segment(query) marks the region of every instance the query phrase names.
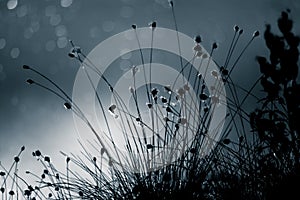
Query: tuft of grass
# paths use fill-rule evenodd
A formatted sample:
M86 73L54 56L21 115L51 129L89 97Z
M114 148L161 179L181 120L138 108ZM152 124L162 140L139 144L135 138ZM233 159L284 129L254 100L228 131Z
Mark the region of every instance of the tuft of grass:
M179 199L183 196L188 199L273 199L281 194L299 196L295 187L287 187L288 181L299 181L299 126L297 122L299 118L300 88L296 81L298 73L299 37L292 33L292 21L289 17L288 12L284 11L278 21L278 26L283 36L274 35L271 31L271 26L267 25L264 34L266 44L270 51L269 59L261 56L256 57L262 74L249 89L243 88L235 84L231 76L239 61L255 38L260 35L257 30L234 61L232 56L244 31L238 26L234 26L233 38L223 65L217 63L219 71L208 71L209 63L214 61L212 57L218 47L216 43L212 44L210 54L203 53L201 45L202 40L200 36L195 36L194 56L189 62L180 57L178 77L177 81L182 85L178 88L175 87L176 83L158 87L153 84L151 66L155 49L151 48L149 54L150 65L145 64L145 51L139 47L139 54L144 73L148 66L150 77L143 74L145 86L142 95L138 91L135 82L138 72L136 67L132 68L132 86L130 90L134 104L133 109L128 107L105 73L100 71L92 61L71 41L72 48L69 54L70 57L77 60L83 69L93 89L107 132L99 133L75 101L55 82L34 68L26 65L22 68L31 71L44 81L50 82L51 87L32 79L28 79L27 83L47 90L63 100L65 108L71 111L84 122L94 136L94 143L90 145L99 154L93 155L83 142L81 155L62 153L65 157L66 172L58 171L49 156L44 155L38 150L32 153L42 167L42 175L37 175L29 171L26 173L36 178L38 184L33 186L26 182L25 178L18 176L18 165L23 147L8 171L1 163L2 170L0 174L2 178L1 191L2 199L22 198L27 199ZM221 105L227 105L227 114L219 125L224 128L215 132L222 131L219 139L208 133L214 109ZM106 106L99 92L91 80L91 72L101 78L108 87L115 103ZM120 151L114 140L110 120L111 116L118 121L126 147L125 151ZM206 60L204 74L195 74L191 67L194 59ZM257 109L249 113L243 107L249 98L257 99ZM260 99L253 91L260 84L266 96ZM216 79L214 87L205 83L206 76L212 76ZM178 33L173 1L170 2L176 32ZM148 122L141 109L146 106L149 117ZM155 32L157 22L152 22L149 27ZM226 88L226 93L220 92L223 84ZM132 25L133 31L137 29L136 25ZM180 53L180 43L178 39L178 48ZM139 38L136 34L136 41L139 42ZM192 90L196 93L193 97Z

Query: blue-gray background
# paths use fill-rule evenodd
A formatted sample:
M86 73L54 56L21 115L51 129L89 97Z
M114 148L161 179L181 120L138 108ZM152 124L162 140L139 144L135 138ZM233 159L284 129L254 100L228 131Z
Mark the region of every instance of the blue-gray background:
M74 80L79 65L67 56L70 49L68 39L72 39L87 53L95 47L98 43L115 34L128 29L134 24L140 26L147 26L149 22L155 20L159 26L174 29L174 24L171 11L166 0L12 0L0 0L0 160L8 164L23 144L28 148L27 154L36 149L40 149L45 153L55 157L60 150L68 152L78 149L76 131L74 126L71 112L64 110L62 101L46 91L39 88L28 86L24 81L29 77L35 77L27 71L22 70L22 64L33 66L63 87L66 92L71 94ZM282 10L291 9L291 15L295 22L294 30L299 36L300 24L300 1L296 0L225 0L212 0L208 1L198 0L174 0L175 10L179 31L192 37L199 33L203 39L203 44L208 50L213 42L218 42L219 48L215 56L216 61L223 63L233 35L233 26L237 24L244 29L244 33L241 46L247 42L255 29L263 32L266 23L271 23L275 32L277 32L276 21ZM259 72L257 64L254 59L256 55L267 55L267 50L262 36L255 41L242 59L233 76L239 85L246 86L252 83ZM25 156L23 162L29 162L29 156Z

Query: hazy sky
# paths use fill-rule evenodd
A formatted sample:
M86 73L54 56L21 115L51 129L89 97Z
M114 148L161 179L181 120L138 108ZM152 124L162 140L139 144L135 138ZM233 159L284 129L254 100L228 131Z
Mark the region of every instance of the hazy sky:
M33 150L40 149L45 153L55 157L60 150L68 152L78 148L76 131L74 127L71 112L64 109L62 101L48 92L36 87L31 87L24 82L29 77L36 78L32 74L22 69L22 65L26 64L34 67L54 80L71 95L73 84L78 67L78 63L68 57L70 46L67 40L71 39L87 53L95 47L100 42L113 35L130 28L132 24L136 24L140 27L147 26L150 21L157 21L158 26L174 29L174 25L171 11L166 0L13 0L0 0L0 161L6 161L13 158L23 144L27 147L27 156ZM291 9L291 15L295 22L294 30L299 36L300 32L300 1L296 0L226 0L212 0L208 1L198 0L174 0L176 16L179 30L191 37L200 34L203 40L203 45L208 49L213 42L218 42L219 48L215 56L216 61L223 62L233 35L233 26L237 24L245 30L241 43L245 44L256 29L263 33L265 23L271 23L276 32L276 21L282 10ZM251 46L241 61L242 65L236 71L235 76L238 83L242 85L250 84L258 73L258 66L254 60L256 55L267 55L267 51L264 45L263 37L259 37Z

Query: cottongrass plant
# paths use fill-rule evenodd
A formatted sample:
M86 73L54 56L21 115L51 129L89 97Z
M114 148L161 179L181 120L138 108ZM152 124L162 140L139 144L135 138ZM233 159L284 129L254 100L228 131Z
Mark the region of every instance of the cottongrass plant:
M104 123L105 131L99 132L77 104L60 86L33 67L24 64L23 68L32 72L42 80L50 83L51 87L32 79L28 79L27 83L47 90L63 100L65 108L73 112L89 129L93 136L88 147L84 141L79 141L82 148L82 155L77 155L61 152L65 158L66 172L59 171L49 157L44 155L38 150L32 153L44 169L41 176L26 170L27 174L37 179L37 185L29 184L25 178L18 175L18 166L23 146L8 171L3 165L0 175L3 179L1 186L2 199L171 199L241 199L269 199L276 195L275 191L285 191L281 184L298 173L299 165L299 126L296 122L299 112L299 86L296 82L299 38L291 32L292 24L287 12L283 12L277 24L284 36L272 35L269 24L264 34L267 46L270 50L270 63L265 57L257 57L262 74L250 88L245 89L235 84L231 76L240 59L254 39L260 35L257 30L236 58L232 58L243 32L238 26L234 26L234 34L224 64L217 64L212 56L219 45L213 43L209 54L205 52L200 44L202 41L200 36L195 36L195 46L189 47L194 50L194 57L188 62L180 57L178 75L173 83L169 85L158 86L154 84L152 71L154 47L152 48L153 36L150 51L145 51L140 47L138 51L142 68L132 67L132 85L129 89L134 107L129 107L106 75L84 54L82 49L70 41L72 47L69 56L79 62L94 92ZM107 106L93 82L91 73L100 77L107 87L113 101ZM222 105L227 107L227 113L211 132L209 128L215 108ZM111 120L116 120L124 141L125 150L120 150L113 136ZM243 106L250 97L257 100L257 109L253 112L246 111ZM264 99L253 93L253 92L260 82L267 95ZM135 84L138 74L144 78L144 85L142 95ZM200 59L204 74L191 69L195 59ZM170 2L176 32L178 33L173 1ZM208 75L215 79L215 85L207 85L205 80ZM210 62L215 62L219 70L208 71ZM156 22L151 22L150 28L154 34L156 27ZM149 59L150 64L146 64L146 52L150 54ZM293 67L293 74L287 69L288 65ZM137 25L132 25L133 31L137 31ZM137 33L135 40L139 43L140 39ZM181 47L177 34L179 53ZM221 89L225 85L226 93ZM143 110L146 106L147 115ZM146 77L146 67L149 71Z

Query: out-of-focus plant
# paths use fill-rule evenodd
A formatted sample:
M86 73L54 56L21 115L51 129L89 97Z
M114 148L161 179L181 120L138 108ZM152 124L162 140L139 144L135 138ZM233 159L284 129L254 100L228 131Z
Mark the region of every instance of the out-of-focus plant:
M263 90L266 94L266 98L261 99L262 106L250 115L250 121L253 131L259 138L259 142L257 146L261 156L258 160L258 166L257 170L261 173L266 185L276 187L276 189L270 187L268 192L274 196L281 194L298 196L294 184L300 181L299 176L299 135L300 127L299 123L300 107L300 85L297 83L299 50L298 49L300 38L292 33L293 23L289 16L289 10L282 12L280 17L277 22L281 35L276 35L271 32L271 25L267 24L264 36L266 45L269 50L269 59L258 55L257 59L262 75L261 83Z

